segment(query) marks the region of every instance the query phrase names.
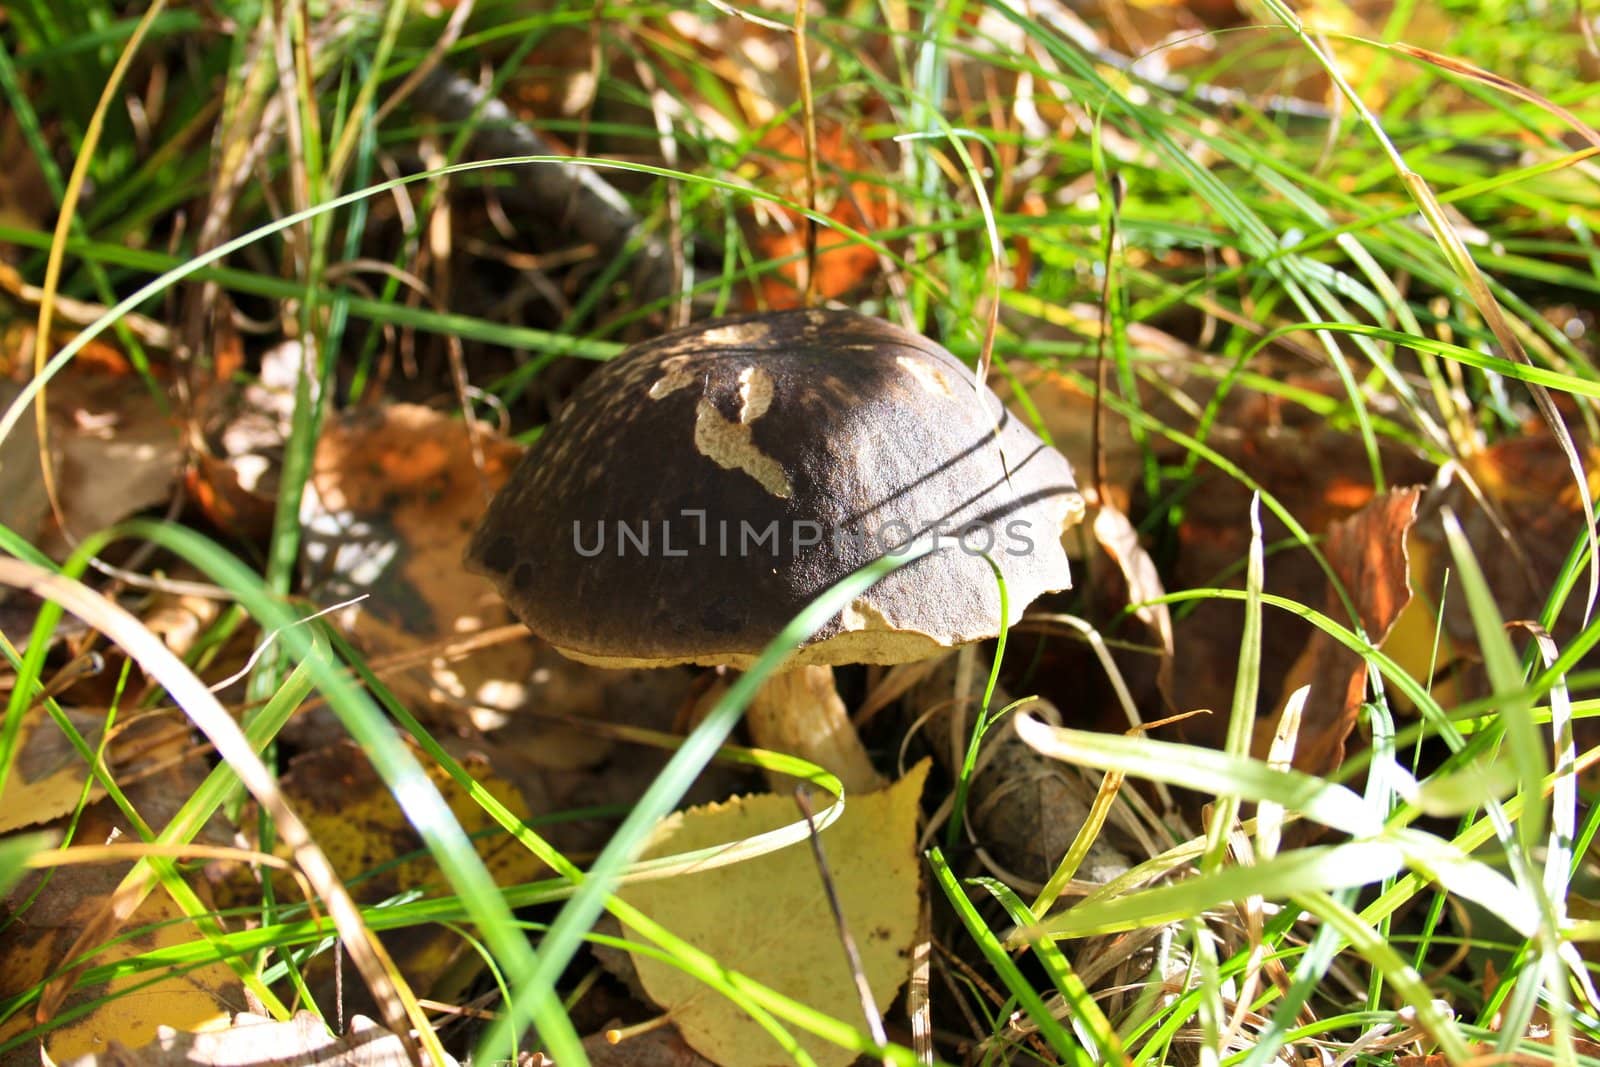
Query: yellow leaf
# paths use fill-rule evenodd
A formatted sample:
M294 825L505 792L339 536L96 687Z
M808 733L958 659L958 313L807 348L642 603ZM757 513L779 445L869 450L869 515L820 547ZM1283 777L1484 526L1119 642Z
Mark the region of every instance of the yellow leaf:
M621 895L672 931L725 965L838 1019L864 1028L859 1000L810 848L796 845L745 863L627 887ZM888 789L848 799L844 815L821 835L831 875L877 1005L887 1007L908 975L921 897L920 861L915 848L920 797L929 766L925 761ZM760 1067L791 1062L776 1043L743 1011L684 972L642 954L632 956L645 992L670 1012L688 1044L723 1067ZM741 797L681 813L665 824L650 847L649 855L676 853L738 840L794 822L801 815L790 797L766 794ZM820 1067L846 1067L857 1055L800 1031L795 1034Z
M19 741L19 751L0 795L0 834L47 822L68 814L78 806L87 774L85 763L71 747L56 724L48 718L42 705L24 711ZM94 743L100 733L100 720L90 716L81 716L68 712L79 730ZM88 799L97 799L103 792L97 786Z
M159 1025L194 1032L222 1026L243 1003L243 994L234 972L225 964L213 962L185 972L156 970L119 976L103 984L75 989L60 1008L63 1013L88 1004L89 1012L44 1035L45 1048L56 1062L106 1051L113 1040L133 1049L154 1040ZM0 1000L20 995L55 973L85 926L96 919L128 867L124 864L88 864L32 873L6 898L0 898L0 956ZM161 949L193 943L201 936L166 892L151 894L118 933L119 939L94 953L96 967ZM86 809L78 826L78 840L99 842L110 839L122 826L121 815L106 801ZM31 1004L0 1025L0 1045L35 1026ZM36 1042L20 1055L39 1061ZM203 900L208 895L204 884L194 885Z
M449 883L389 790L356 743L344 740L294 757L279 784L340 877L351 881L352 894L359 902L370 903L416 889L430 895L445 891ZM506 833L443 768L428 760L424 767L463 829L475 837L478 853L501 887L530 882L548 871L527 849ZM428 996L435 992L434 983L461 968L473 975L483 963L456 929L432 924L381 935L392 957L415 988ZM516 788L496 774L485 758L471 754L462 761L478 787L524 822L532 816ZM224 904L247 906L260 896L252 875L240 870L218 890ZM305 967L309 987L319 996L333 988L332 957L323 957ZM302 892L285 872L272 874L275 892L281 901L298 901ZM276 851L287 859L289 850L280 843Z

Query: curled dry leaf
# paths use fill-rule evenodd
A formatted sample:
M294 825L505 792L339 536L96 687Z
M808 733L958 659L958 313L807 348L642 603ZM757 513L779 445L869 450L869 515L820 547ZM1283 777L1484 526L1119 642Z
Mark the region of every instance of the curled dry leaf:
M1471 616L1444 539L1441 515L1445 507L1456 513L1504 620L1539 620L1572 545L1583 535L1584 514L1559 445L1541 424L1461 461L1511 533L1510 544L1455 467L1446 467L1422 497L1419 518L1409 541L1411 582L1416 595L1397 621L1385 651L1413 677L1426 684L1434 698L1445 708L1488 695L1491 691ZM1566 648L1584 629L1585 584L1580 578L1548 631L1558 648ZM1580 717L1573 722L1574 739L1580 752L1600 744L1600 721ZM1600 487L1593 472L1600 469L1600 449L1580 440L1593 495ZM1597 787L1597 771L1580 772L1584 790ZM1600 658L1592 653L1579 662L1578 669L1592 668Z
M1260 396L1240 395L1225 406L1226 431L1214 431L1214 447L1270 493L1312 538L1371 502L1375 496L1365 450L1356 435L1333 431L1302 410ZM1178 529L1177 555L1167 579L1173 588L1242 587L1251 491L1246 485L1205 463L1194 474L1198 483L1186 498L1184 518ZM1237 601L1205 600L1189 606L1175 618L1175 657L1169 701L1177 710L1227 709L1232 701L1244 613ZM1328 580L1312 554L1294 545L1289 527L1262 507L1264 542L1278 547L1266 558L1265 591L1304 604L1323 604ZM1262 635L1261 693L1271 696L1293 692L1288 675L1314 633L1312 625L1268 605ZM1432 466L1401 448L1380 441L1380 457L1389 485L1425 482L1432 474ZM1220 747L1228 715L1214 714L1188 718L1177 727L1188 742Z
M356 410L330 422L317 446L302 508L309 589L326 606L366 594L366 598L336 616L364 651L374 658L437 646L439 653L385 680L413 707L424 704L465 710L482 727L492 726L526 701L535 643L521 634L456 660L445 654L451 640L515 622L489 581L463 571L462 558L470 530L522 451L513 442L481 432L482 471L474 460L474 443L465 423L419 405Z
M1128 517L1112 503L1103 500L1096 511L1092 526L1096 543L1117 565L1127 586L1129 603L1134 605L1134 613L1155 635L1160 648L1159 684L1164 691L1169 689L1174 646L1173 627L1170 609L1165 603L1151 603L1163 597L1166 591L1155 563L1140 541L1137 532Z
M284 1023L249 1013L238 1013L226 1028L206 1033L187 1033L162 1025L151 1043L131 1049L119 1041L103 1052L74 1059L61 1067L236 1067L247 1063L253 1067L404 1067L410 1062L400 1038L365 1016L354 1015L344 1038L330 1035L327 1023L310 1012L300 1011ZM448 1055L438 1067L456 1067L457 1061Z
M811 850L797 844L743 863L624 887L620 896L719 962L835 1018L862 1025L860 1003ZM886 1008L908 976L922 890L916 836L920 797L929 766L923 762L886 790L849 798L843 816L820 835L835 888L879 1010ZM669 1013L689 1046L721 1067L767 1067L789 1059L767 1033L739 1008L681 970L640 952L632 960L645 991ZM645 854L658 856L714 846L793 823L801 817L793 798L763 793L674 814L658 831ZM847 1067L857 1055L802 1032L794 1034L820 1067Z

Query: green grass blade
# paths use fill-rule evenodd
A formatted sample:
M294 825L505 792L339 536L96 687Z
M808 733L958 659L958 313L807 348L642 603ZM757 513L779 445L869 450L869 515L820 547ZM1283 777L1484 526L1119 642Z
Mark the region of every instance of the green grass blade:
M941 851L936 848L928 852L928 860L936 882L987 960L1028 1016L1039 1028L1040 1034L1059 1058L1078 1067L1090 1067L1094 1061L1080 1042L1062 1025L1009 956L1006 949L989 929L949 867Z

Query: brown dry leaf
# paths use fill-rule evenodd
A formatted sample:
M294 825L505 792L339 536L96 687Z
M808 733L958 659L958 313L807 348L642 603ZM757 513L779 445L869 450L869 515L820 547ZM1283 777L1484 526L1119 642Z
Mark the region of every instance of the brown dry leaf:
M1582 534L1585 519L1560 448L1542 424L1535 424L1521 436L1507 439L1467 458L1463 464L1503 518L1515 541L1513 550L1456 471L1448 469L1424 495L1417 524L1409 541L1411 579L1416 595L1397 623L1385 650L1409 675L1425 683L1436 701L1446 709L1491 693L1471 617L1444 538L1440 514L1446 506L1456 513L1504 620L1539 619L1548 590L1554 588L1570 547ZM1558 647L1567 647L1583 629L1584 589L1581 580L1549 630ZM1572 726L1579 752L1600 745L1600 720L1578 718ZM1578 444L1590 474L1590 493L1600 490L1600 449L1580 439ZM1592 769L1580 773L1580 787L1587 792L1598 787L1600 772ZM1600 658L1591 653L1578 668L1593 667Z
M236 1014L228 1028L206 1033L187 1033L162 1025L152 1043L131 1050L119 1041L103 1053L76 1058L61 1067L236 1067L247 1064L251 1067L409 1067L410 1061L398 1037L369 1018L358 1014L352 1018L346 1037L331 1036L325 1023L311 1012L301 1011L284 1023L249 1013ZM442 1067L456 1067L458 1061L447 1055Z
M208 384L203 393L204 430L197 435L194 462L186 473L187 490L211 522L244 538L265 538L272 525L284 444L290 433L299 382L308 375L314 397L316 377L307 366L305 347L295 340L286 340L262 353L258 375L246 384L235 386L224 378ZM240 363L237 335L230 331L214 341L218 363ZM217 315L217 322L226 323L226 315Z
M482 432L483 472L477 469L466 425L443 414L417 405L393 405L385 408L356 410L330 422L318 444L302 508L309 586L322 604L333 604L365 593L368 598L338 615L355 640L372 658L446 644L451 638L516 622L489 581L463 572L462 557L468 538L490 495L502 484L522 449L497 435ZM502 642L453 661L440 654L386 681L412 706L431 704L466 710L485 729L526 702L534 652L531 638Z
M77 359L52 381L48 395L52 440L59 443L60 457L55 473L68 533L79 538L105 528L132 514L169 501L179 479L183 456L180 435L169 413L119 356L112 362L93 362ZM48 531L41 546L49 553L64 553L71 547L58 530Z
M1420 487L1391 491L1373 500L1352 516L1329 524L1324 552L1358 613L1363 631L1374 644L1382 646L1411 597L1406 542L1416 518ZM1321 630L1314 631L1283 684L1278 715L1291 694L1303 685L1311 685L1296 743L1294 767L1318 775L1329 773L1343 762L1346 740L1355 726L1366 689L1366 662ZM1276 716L1257 723L1254 745L1258 757L1264 758L1278 724ZM1326 613L1337 621L1348 622L1346 607L1331 587L1326 597Z
M632 807L671 757L670 749L618 740L609 727L640 728L669 736L683 734L700 686L710 683L714 676L687 668L607 670L571 661L538 642L528 713L516 714L478 743L492 747L497 770L514 782L539 812ZM615 821L607 818L563 819L542 828L549 843L567 853L593 853L604 847L615 830ZM706 767L690 789L684 804L707 803L753 788L753 774L746 768L718 762Z
M889 225L896 211L885 185L867 180L847 180L849 173L873 173L881 169L881 163L866 156L852 140L849 128L819 119L817 150L820 175L819 209L840 224L870 234ZM767 307L781 309L801 306L805 268L805 220L799 214L767 205L764 209L775 217L756 235L754 245L763 256L775 259L799 257L762 277L762 295ZM878 253L831 227L819 225L817 232L817 294L824 299L843 297L865 283L878 269ZM765 188L779 188L797 202L804 203L805 157L803 140L798 130L786 125L776 127L762 141L769 156L761 157L765 176L755 179Z
M1092 448L1093 396L1083 391L1068 377L1043 367L1018 360L1012 367L1012 376L998 377L994 383L996 391L1019 419L1029 420L1026 408L1012 396L1018 391L1025 391L1053 445L1074 464L1081 481L1086 481ZM1109 415L1104 421L1104 442L1107 472L1106 498L1109 503L1126 513L1132 491L1139 481L1142 467L1139 449L1124 419Z
M30 406L11 434L0 441L0 524L30 539L42 526L49 515L49 503L41 473L36 418ZM9 408L21 393L22 386L12 381L0 380L0 407ZM52 461L59 461L59 447L51 447Z
M6 502L1 513L10 527L54 557L63 558L78 539L170 499L180 477L183 455L178 425L122 354L106 345L92 342L52 380L47 392L50 458L69 538L56 526L44 495L37 442L30 416L11 436L0 455L0 489ZM13 378L26 374L23 343L31 344L32 331L7 331L5 361ZM9 404L19 387L7 381L0 395Z
M1464 466L1503 517L1516 542L1516 550L1507 545L1485 511L1453 471L1426 492L1410 545L1412 581L1418 595L1396 624L1391 655L1416 678L1431 683L1432 694L1446 707L1488 693L1473 623L1458 582L1446 583L1446 571L1454 567L1445 543L1439 514L1448 506L1457 516L1505 620L1537 619L1572 544L1583 528L1583 513L1559 446L1541 426L1468 457ZM1550 633L1563 646L1582 629L1583 595L1581 587L1570 596ZM1584 448L1593 494L1600 485L1600 449ZM1433 649L1445 591L1437 663Z
M1307 411L1266 396L1235 390L1211 443L1280 502L1312 537L1369 503L1375 496L1363 445L1355 435L1330 430ZM1199 485L1186 497L1184 519L1178 530L1178 553L1167 579L1174 588L1242 587L1251 489L1204 463L1194 476ZM1175 658L1170 702L1177 709L1225 709L1231 705L1244 614L1238 602L1207 599L1175 619ZM1311 624L1268 606L1262 637L1261 694L1287 693L1286 679L1315 631ZM1304 604L1322 604L1326 598L1327 577L1310 553L1296 547L1272 551L1266 559L1265 591ZM1389 485L1426 482L1433 474L1432 466L1408 452L1380 440L1380 456ZM1227 715L1189 717L1177 727L1189 742L1220 747ZM1262 508L1263 532L1267 545L1283 544L1292 537L1286 525Z
M861 1008L810 849L796 845L748 862L625 887L622 897L719 962L835 1018L859 1021ZM834 885L878 1007L886 1008L908 976L922 890L916 836L920 797L929 768L925 760L888 789L848 799L845 814L821 835ZM631 955L644 988L670 1014L690 1047L722 1067L765 1067L790 1061L776 1043L743 1011L684 972L642 953ZM646 852L656 856L715 846L795 822L800 815L792 798L764 793L688 810L666 821ZM857 1056L803 1032L794 1035L821 1067L847 1067Z
M194 1031L225 1024L232 1012L244 1006L243 992L232 970L221 963L163 976L159 971L125 975L102 985L75 989L62 1006L64 1010L95 1002L90 1012L46 1034L45 1047L55 1061L104 1052L113 1041L135 1048L152 1041L161 1026ZM84 864L31 873L0 905L0 999L22 993L52 974L83 928L101 914L129 864ZM157 949L190 943L200 937L168 894L158 891L150 895L119 933L132 935L96 953L95 965L126 959ZM123 817L108 800L85 809L75 841L91 845L111 840L126 830ZM165 795L173 806L192 793L195 775L148 785L152 787L132 792L137 804L140 794ZM38 1043L29 1042L0 1057L0 1067L41 1062ZM31 1012L24 1010L0 1026L0 1044L25 1032L35 1024ZM149 822L161 826L154 803L139 805ZM195 886L204 901L206 886Z
M1554 1044L1549 1012L1540 1004L1534 1008L1524 1039L1549 1046ZM1491 958L1484 961L1484 971L1482 979L1483 997L1485 1001L1491 1000L1503 978ZM1580 1034L1573 1035L1572 1050L1579 1055L1592 1057L1600 1054L1600 1044ZM1489 1031L1497 1033L1503 1029L1503 1016L1498 1012L1489 1022ZM1486 1060L1492 1058L1492 1048L1486 1045L1473 1045L1474 1051L1483 1051Z
M1087 24L1101 28L1110 50L1138 59L1140 72L1149 78L1188 74L1200 68L1209 87L1234 89L1254 100L1285 96L1332 107L1335 91L1326 73L1309 53L1277 30L1278 17L1258 0L1135 0L1085 0L1070 9ZM1372 63L1374 51L1353 38L1379 36L1378 5L1351 4L1342 0L1306 0L1296 6L1296 14L1352 82ZM1375 109L1418 76L1414 70L1389 66L1384 77L1363 84L1363 98ZM1406 26L1411 39L1448 39L1452 28L1433 11L1416 11ZM1236 62L1218 64L1218 54L1249 57ZM1221 38L1214 32L1222 28L1231 32Z
M6 159L6 166L0 169L0 224L23 229L44 230L53 224L56 211L55 200L38 160L29 147L20 122L13 111L0 120L0 158Z

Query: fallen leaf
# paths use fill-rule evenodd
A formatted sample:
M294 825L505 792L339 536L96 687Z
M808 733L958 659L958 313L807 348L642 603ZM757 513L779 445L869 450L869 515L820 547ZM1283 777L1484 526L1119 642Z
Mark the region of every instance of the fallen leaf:
M348 881L364 875L358 898L376 901L406 890L446 885L434 860L357 743L348 741L294 757L280 780L280 788L340 875ZM469 835L479 834L476 849L499 884L510 885L533 880L544 868L518 843L509 837L453 778L435 764L427 763L428 777L443 795L453 815ZM531 818L528 809L516 791L496 776L485 757L469 758L464 763L477 786L503 804L520 820ZM284 899L299 894L287 877L279 888Z
M89 777L89 766L41 705L25 711L19 733L21 746L0 798L0 834L53 821L76 810ZM106 763L112 777L125 786L139 775L148 773L188 754L192 738L187 728L169 717L150 715L121 724L105 750ZM96 748L104 730L106 712L67 707L62 712L91 748ZM90 786L86 797L91 803L104 795L104 788L96 784Z
M1032 424L1030 408L1036 412L1053 445L1075 465L1081 481L1088 479L1093 443L1094 397L1082 390L1067 376L1038 365L1017 360L1010 376L996 378L995 390L1018 417ZM1102 424L1107 477L1106 500L1126 513L1131 495L1141 476L1142 462L1139 446L1132 436L1126 420L1109 413ZM1016 394L1025 393L1028 401L1025 405Z
M886 185L870 179L852 181L852 173L870 174L882 168L882 161L868 158L853 139L852 128L820 119L816 145L821 176L818 207L831 219L851 229L871 234L888 226L896 213ZM761 294L766 306L773 309L793 308L801 305L805 274L806 227L804 218L795 212L765 204L769 220L758 231L753 244L768 259L796 258L763 275ZM878 253L831 226L817 225L816 293L823 298L841 298L865 283L878 269ZM763 140L764 154L758 157L765 175L757 180L766 188L780 190L797 202L805 202L805 150L800 131L787 124L775 127Z
M1382 646L1411 597L1406 539L1416 519L1420 487L1391 491L1372 500L1352 516L1329 524L1323 551L1357 612L1362 630L1375 645ZM1254 743L1257 756L1264 759L1288 696L1303 685L1311 685L1295 746L1294 767L1323 776L1343 763L1346 740L1355 727L1366 692L1367 670L1365 661L1320 629L1314 632L1286 677L1275 717L1257 722ZM1348 624L1348 612L1342 600L1330 586L1325 611L1332 619Z
M1242 396L1232 399L1225 414L1228 426L1245 427L1234 433L1213 432L1213 446L1276 498L1309 535L1317 536L1366 505L1374 496L1365 450L1356 435L1334 431L1293 405L1275 405L1270 397ZM1242 587L1251 489L1208 464L1203 463L1194 474L1195 486L1184 498L1184 517L1177 531L1177 553L1167 579L1173 588ZM1205 600L1175 617L1175 656L1170 703L1177 711L1204 708L1225 711L1232 702L1242 629L1243 607L1235 601ZM1265 557L1265 591L1305 605L1324 604L1328 578L1309 552L1292 545L1288 527L1262 507L1264 543L1277 547ZM1265 609L1260 680L1263 714L1272 712L1269 702L1293 689L1285 683L1315 631L1310 624L1271 606ZM1404 449L1380 442L1380 459L1389 485L1426 482L1433 468ZM1188 718L1177 727L1186 741L1220 748L1228 715L1215 714Z
M298 387L303 377L311 384L311 396L316 397L316 376L308 365L304 346L295 340L286 340L263 352L256 378L240 384L228 379L210 382L202 395L204 432L198 433L194 461L186 473L187 490L211 522L248 540L267 536L273 522L283 450L291 430ZM236 334L217 340L218 359L238 362Z
M168 502L179 481L184 456L178 427L165 405L120 353L104 344L92 343L52 379L46 392L48 449L66 532L59 529L45 498L36 434L30 414L0 449L0 488L6 502L0 510L8 526L53 557L64 558L78 540L145 509ZM23 345L31 346L32 331L8 331L5 360L13 377L31 373ZM6 382L0 396L9 404L19 391L14 382Z
M31 404L13 431L0 442L0 524L30 539L39 531L49 515L49 503L41 473L37 421ZM22 386L12 381L0 380L0 408L8 409L22 392ZM59 462L59 447L52 447L52 462Z
M813 857L806 845L794 845L751 861L625 887L622 897L731 970L736 970L832 1017L860 1022L861 1006ZM844 815L820 835L832 878L877 1006L885 1009L908 976L922 891L916 836L920 797L929 766L924 761L888 789L848 799ZM672 1016L688 1045L722 1067L764 1067L790 1061L771 1037L743 1011L684 972L641 952L631 954L644 990ZM655 856L714 846L795 822L800 815L791 797L760 793L678 813L663 824L645 854ZM821 1067L847 1067L857 1055L797 1030L794 1036Z
M308 584L317 600L326 606L364 594L367 598L336 616L371 658L449 644L450 639L516 622L489 581L464 572L461 561L468 537L494 491L502 484L522 450L516 444L487 432L480 434L483 468L480 475L467 425L416 404L353 411L329 422L317 447L301 511ZM427 656L420 664L384 678L408 704L458 709L486 729L527 701L535 642L523 635L477 650L469 657Z
M373 903L406 891L441 892L448 886L436 862L357 743L346 740L294 757L279 780L282 792L358 902ZM473 837L479 854L498 885L510 886L533 881L546 870L519 842L510 837L457 782L435 763L424 766L461 827ZM383 941L409 982L420 991L435 992L435 983L447 974L475 974L482 961L459 935L438 925L384 932ZM484 756L469 756L461 760L478 787L496 799L521 821L530 819L530 811L518 792L497 775ZM222 903L247 906L261 897L252 873L221 866L212 871ZM332 957L325 955L306 968L308 983L319 996L333 993ZM302 893L286 872L274 872L273 884L278 900L299 900ZM361 1010L371 1007L364 989L344 989L345 1002ZM280 845L277 853L287 858L290 853ZM248 817L240 825L254 825Z
M1505 620L1538 619L1572 544L1583 529L1583 513L1559 446L1543 427L1496 444L1467 458L1463 465L1505 523L1514 542L1510 545L1457 471L1449 469L1424 495L1410 545L1412 581L1418 595L1396 625L1394 657L1417 679L1432 683L1433 695L1446 706L1487 694L1490 686L1483 671L1472 619L1458 582L1445 578L1453 563L1446 547L1440 515L1446 507L1456 513ZM1582 630L1587 578L1582 575L1550 632L1563 647ZM1587 469L1600 471L1600 449L1585 448ZM1591 472L1591 494L1600 488L1600 480ZM1436 632L1441 633L1436 663L1434 649ZM1578 730L1593 729L1579 719Z
M117 1041L105 1052L74 1059L61 1067L236 1067L247 1064L251 1067L406 1067L410 1062L400 1038L364 1015L353 1016L346 1037L331 1036L326 1023L311 1012L301 1011L285 1022L247 1013L239 1013L227 1028L205 1033L188 1033L163 1025L151 1043L131 1049ZM447 1055L440 1067L457 1067L458 1061Z
M97 985L74 988L62 1006L63 1012L87 1006L88 1012L42 1035L45 1049L55 1061L105 1052L113 1041L135 1048L152 1041L161 1025L188 1031L224 1025L231 1013L244 1005L243 992L231 968L216 962L192 969L130 973ZM130 864L96 863L32 872L0 904L0 1000L23 994L54 973L86 924L99 916ZM113 941L94 954L96 966L132 958L154 950L192 943L200 936L168 894L158 891L150 894ZM87 807L77 825L76 842L99 845L127 831L123 815L107 800ZM150 782L130 793L147 820L158 826L166 820L156 809L181 802L193 791L193 780ZM0 1045L19 1036L36 1025L28 1006L0 1025ZM41 1062L36 1039L0 1056L0 1067ZM150 804L138 803L143 795L161 798ZM205 885L195 885L203 901L207 897Z
M8 109L8 113L0 123L0 152L8 163L0 172L0 225L24 229L45 230L54 222L56 203L49 184L35 154L29 147L22 123L14 109Z
M1173 625L1169 606L1164 603L1151 603L1165 596L1165 590L1157 567L1141 542L1130 520L1112 503L1103 500L1097 508L1092 527L1095 539L1105 553L1115 562L1122 574L1128 590L1128 602L1134 606L1134 614L1152 631L1158 642L1161 655L1157 681L1164 692L1169 689L1174 647Z
M480 743L494 752L495 764L541 811L624 809L632 807L670 759L669 748L614 740L610 727L645 729L667 737L682 734L698 688L714 676L688 668L606 670L566 659L540 643L530 681L532 691L527 712L509 716L503 725L484 735ZM604 847L616 829L614 819L603 818L563 819L542 828L549 842L567 853L593 853ZM684 804L708 803L752 788L753 772L736 764L717 762L705 768L692 785Z
M131 371L95 369L75 361L75 373L58 375L48 392L52 437L59 442L60 460L55 473L67 530L77 539L105 528L133 514L168 501L177 484L183 459L180 437L167 409ZM71 544L56 530L45 534L42 545L50 554L65 553Z
M19 750L0 796L0 834L52 821L73 811L83 796L88 767L41 705L24 712L20 733ZM67 710L67 717L91 745L96 743L103 729L103 716ZM103 789L96 787L87 796L92 801L103 795Z

